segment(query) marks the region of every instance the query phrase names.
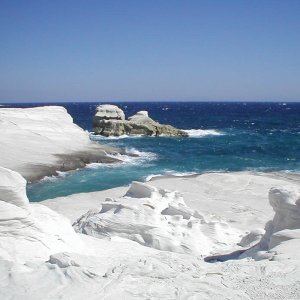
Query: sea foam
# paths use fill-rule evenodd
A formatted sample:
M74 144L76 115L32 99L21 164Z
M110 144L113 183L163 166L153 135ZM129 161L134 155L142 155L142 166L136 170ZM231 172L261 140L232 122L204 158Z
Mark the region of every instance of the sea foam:
M113 155L107 154L107 156L119 159L121 161L118 163L113 164L99 163L93 163L87 164L86 168L91 169L96 169L106 167L110 168L114 168L119 167L123 165L125 166L130 165L139 165L144 164L150 161L155 160L158 158L157 154L156 154L152 152L148 152L140 151L134 148L126 148L126 151L129 155L128 155L121 154ZM133 154L135 156L132 156L129 154Z
M187 133L189 137L203 137L211 135L218 136L224 135L224 132L212 129L189 129L185 130L182 130ZM91 140L97 141L106 140L116 140L120 139L137 138L145 137L145 135L130 135L112 136L107 137L99 135L95 135L93 132L90 132L90 136ZM159 136L162 137L170 137L168 136L163 134ZM147 136L150 137L155 137L153 136Z
M126 134L119 136L111 136L107 137L99 135L95 135L94 132L89 132L90 136L90 139L94 141L109 140L114 140L130 138L136 138L143 137L143 135L126 135Z
M210 135L218 136L223 135L225 134L223 132L212 129L205 130L203 129L191 129L189 130L184 130L187 134L188 132L189 137L202 137Z

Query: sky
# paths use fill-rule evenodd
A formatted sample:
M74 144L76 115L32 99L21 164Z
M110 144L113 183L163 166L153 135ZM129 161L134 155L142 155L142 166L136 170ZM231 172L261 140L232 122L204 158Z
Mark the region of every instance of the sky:
M132 0L81 0L0 0L0 102L123 101L300 101L300 0L215 0L199 1L156 0L150 1Z

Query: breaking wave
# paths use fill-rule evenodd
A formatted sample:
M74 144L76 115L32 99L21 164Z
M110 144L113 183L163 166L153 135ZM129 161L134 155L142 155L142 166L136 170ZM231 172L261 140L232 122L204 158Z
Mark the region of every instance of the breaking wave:
M224 132L212 129L206 129L208 130L202 129L190 129L186 130L182 130L187 133L189 137L203 137L211 135L216 136L220 136L225 134ZM145 137L145 135L127 135L115 136L105 137L100 135L96 135L92 132L90 132L90 136L91 140L97 141L106 140L115 140L133 138L138 138ZM168 135L163 135L163 134L159 136L162 137L168 137ZM153 136L146 136L149 137L155 137Z
M126 166L127 165L143 165L148 162L155 160L158 158L157 154L156 154L152 152L146 152L140 151L134 148L126 148L126 153L128 153L128 155L120 154L115 155L111 155L107 154L107 156L110 156L119 159L120 161L121 162L112 164L106 163L93 163L87 164L86 168L91 169L104 168L102 167L114 168L119 167L122 165Z
M203 137L211 135L218 136L224 135L224 133L223 132L212 129L205 130L203 129L192 129L188 130L184 130L184 132L188 133L189 137Z

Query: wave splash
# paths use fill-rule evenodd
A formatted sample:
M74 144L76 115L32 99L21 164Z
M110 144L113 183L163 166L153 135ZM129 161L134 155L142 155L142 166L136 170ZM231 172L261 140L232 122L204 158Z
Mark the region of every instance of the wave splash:
M216 136L220 136L225 134L224 132L213 129L189 129L185 130L181 130L187 133L189 137L203 137L211 135ZM146 137L143 135L122 135L117 137L115 136L105 137L100 135L96 135L92 132L90 132L90 138L95 141L108 140L114 140L132 138L137 138ZM166 137L168 136L161 135L161 137Z
M134 148L125 148L128 155L120 154L115 155L111 155L107 154L107 155L112 157L120 159L120 163L111 164L103 163L93 163L87 164L86 168L91 169L95 169L103 167L107 167L112 168L120 167L120 165L135 165L135 166L144 164L157 159L158 158L157 154L156 154L152 152L146 152L140 151ZM133 156L129 155L131 154L135 155Z
M223 132L212 129L206 129L208 130L200 129L191 129L189 130L184 130L184 132L188 133L189 137L204 137L209 135L220 136L225 134Z
M90 138L90 139L94 141L109 140L115 140L131 138L139 138L144 136L142 135L127 135L115 136L111 136L107 137L99 135L95 135L93 132L89 132Z

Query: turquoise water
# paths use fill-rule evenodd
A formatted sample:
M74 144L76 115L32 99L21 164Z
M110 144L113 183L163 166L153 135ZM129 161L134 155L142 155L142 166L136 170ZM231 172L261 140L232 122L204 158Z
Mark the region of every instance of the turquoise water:
M129 184L133 180L146 180L150 175L165 174L200 173L210 171L239 171L246 170L300 172L300 103L294 103L132 103L119 103L128 117L139 110L148 110L151 117L163 123L167 123L186 130L197 129L197 131L189 131L193 136L185 138L149 137L138 137L114 139L90 136L98 142L123 148L140 154L140 158L121 157L125 163L114 165L91 165L84 169L61 174L55 178L47 178L38 183L28 185L28 195L31 201L35 201L82 192L87 192L101 190ZM64 105L72 116L77 124L90 131L92 116L95 110L96 103L69 103ZM25 104L22 106L32 106L32 104Z

